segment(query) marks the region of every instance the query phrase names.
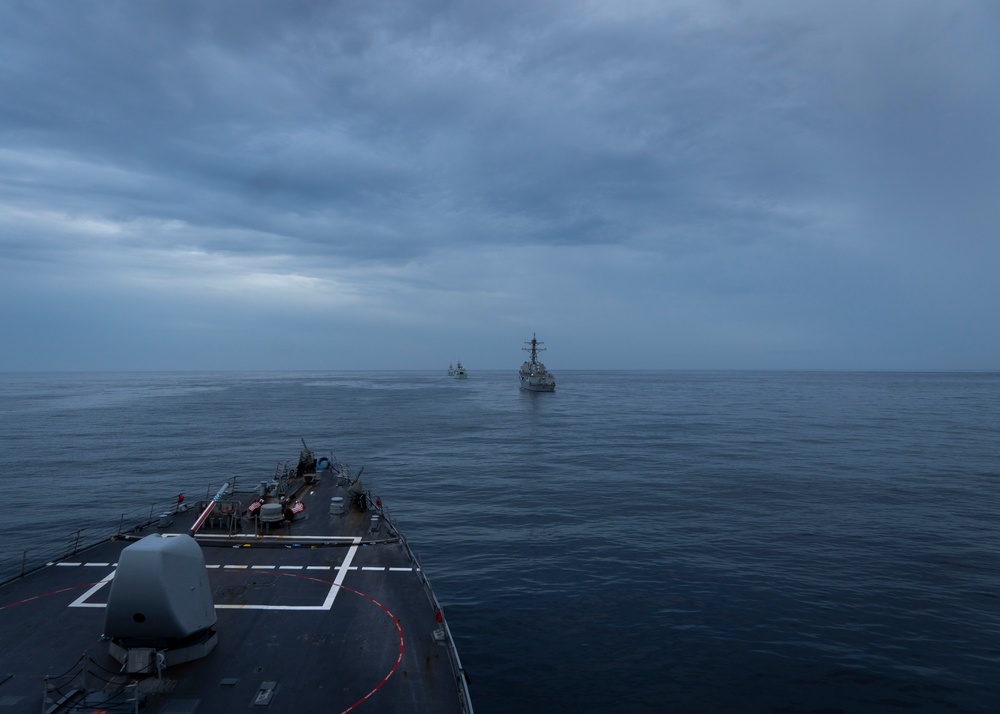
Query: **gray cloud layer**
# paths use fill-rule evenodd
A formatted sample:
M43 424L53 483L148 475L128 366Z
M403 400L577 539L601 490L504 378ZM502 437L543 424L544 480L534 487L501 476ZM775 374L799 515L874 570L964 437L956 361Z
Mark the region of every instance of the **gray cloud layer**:
M516 367L521 342L536 330L549 342L552 366L666 368L998 368L1000 341L989 328L998 310L998 240L1000 13L993 4L904 0L876 3L679 1L672 2L346 3L17 3L0 6L0 327L6 343L0 369L321 368L435 368L459 356L472 367Z

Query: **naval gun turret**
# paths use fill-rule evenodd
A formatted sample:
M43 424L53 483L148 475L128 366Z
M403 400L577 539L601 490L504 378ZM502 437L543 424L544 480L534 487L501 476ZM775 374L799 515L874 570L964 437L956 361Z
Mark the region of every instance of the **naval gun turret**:
M141 539L121 552L107 602L104 635L110 641L108 653L123 665L126 672L138 674L158 674L163 668L204 657L217 645L218 637L213 628L217 618L202 550L194 539L186 535L166 536L155 534Z

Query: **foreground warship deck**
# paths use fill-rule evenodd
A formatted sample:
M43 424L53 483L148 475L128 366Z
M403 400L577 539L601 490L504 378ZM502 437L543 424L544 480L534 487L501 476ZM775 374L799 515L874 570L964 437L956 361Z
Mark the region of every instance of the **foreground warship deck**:
M361 487L360 477L329 458L315 460L307 448L295 469L280 468L271 479L253 484L226 484L214 498L195 503L180 503L140 525L0 585L0 712L142 712L152 714L204 714L247 710L278 712L472 712L466 678L440 607L416 559L380 503ZM173 600L199 589L209 591L207 607ZM191 632L165 631L190 618L208 618ZM146 631L160 620L169 621L164 631ZM158 590L150 599L144 592L149 586Z

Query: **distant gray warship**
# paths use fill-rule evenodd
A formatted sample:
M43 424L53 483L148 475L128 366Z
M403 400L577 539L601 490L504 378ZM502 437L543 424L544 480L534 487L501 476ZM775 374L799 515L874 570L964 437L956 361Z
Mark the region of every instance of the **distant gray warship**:
M58 714L183 714L214 714L237 711L398 713L429 712L472 714L467 680L443 612L415 556L378 499L362 486L361 477L331 457L316 459L304 442L297 467L278 466L273 476L241 491L232 478L213 497L186 504L182 496L156 516L110 533L99 543L71 550L50 562L21 566L21 572L0 585L0 711Z
M544 364L537 359L537 353L545 349L537 346L544 343L537 340L534 333L532 339L524 344L531 346L522 349L530 352L530 358L521 365L519 372L520 383L521 389L538 392L552 392L555 388L555 376L548 372Z

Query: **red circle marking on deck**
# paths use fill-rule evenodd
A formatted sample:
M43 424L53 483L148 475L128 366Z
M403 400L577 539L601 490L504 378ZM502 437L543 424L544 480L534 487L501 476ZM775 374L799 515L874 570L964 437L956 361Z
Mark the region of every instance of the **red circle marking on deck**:
M393 675L398 669L401 663L404 651L404 634L398 618L383 604L371 596L365 593L347 586L319 578L293 573L279 572L275 574L289 577L293 577L333 586L360 596L376 606L385 613L396 627L399 640L399 646L396 660L390 669L374 687L354 703L339 714L346 714L354 710L377 693ZM222 570L213 572L234 573L246 573L242 570Z
M0 611L2 611L19 605L46 597L55 595L72 590L79 589L96 585L103 581L87 583L67 587L45 593L32 596L0 607Z

